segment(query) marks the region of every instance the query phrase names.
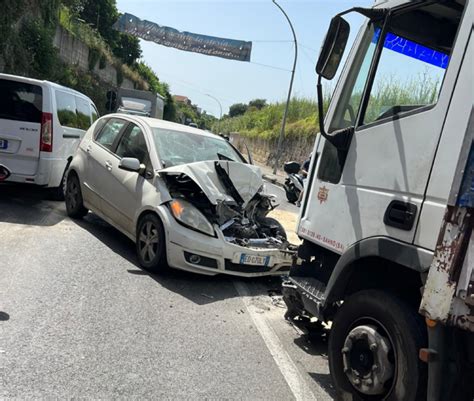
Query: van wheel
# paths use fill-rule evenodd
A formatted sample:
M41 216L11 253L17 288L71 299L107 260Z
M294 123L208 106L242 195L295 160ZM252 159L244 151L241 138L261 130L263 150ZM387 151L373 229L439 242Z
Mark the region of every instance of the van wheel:
M153 272L165 271L168 267L166 257L165 235L163 226L159 218L154 214L150 213L141 218L138 224L136 238L136 248L138 260L141 266L146 270Z
M410 307L397 297L378 290L365 290L354 294L345 301L336 315L332 326L329 341L329 364L331 376L342 400L364 400L417 401L426 399L426 365L418 359L418 350L426 345L426 331L421 317L414 308Z
M83 202L82 194L79 179L75 172L71 172L68 176L67 181L65 199L67 213L70 217L75 219L79 219L85 216L89 211L84 207Z
M54 188L49 188L49 197L51 200L58 201L63 201L65 200L65 196L67 184L67 178L66 171L65 171L62 178L61 182L59 186Z

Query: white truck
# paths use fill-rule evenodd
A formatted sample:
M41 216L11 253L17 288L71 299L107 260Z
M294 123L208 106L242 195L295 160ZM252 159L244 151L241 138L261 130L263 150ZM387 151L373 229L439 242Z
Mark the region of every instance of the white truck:
M165 101L164 97L149 91L121 88L118 89L107 91L107 97L106 110L109 112L114 112L155 118L159 119L163 119Z
M330 372L340 398L346 400L472 400L474 396L474 339L472 206L474 186L472 181L473 157L473 0L431 1L388 0L376 2L372 8L356 7L336 15L332 20L317 63L320 132L312 154L321 154L311 166L297 228L302 243L298 250L298 260L283 283L283 296L288 308L287 318L299 317L331 323L328 351ZM333 79L343 56L351 26L342 16L351 12L359 13L366 17L341 73L325 119L322 108L322 78Z

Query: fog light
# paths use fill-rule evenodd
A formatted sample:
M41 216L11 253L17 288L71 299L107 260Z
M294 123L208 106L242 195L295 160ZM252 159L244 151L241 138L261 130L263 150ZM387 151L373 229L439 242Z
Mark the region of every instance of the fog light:
M199 264L201 261L201 257L199 255L193 254L189 257L189 261L194 264Z

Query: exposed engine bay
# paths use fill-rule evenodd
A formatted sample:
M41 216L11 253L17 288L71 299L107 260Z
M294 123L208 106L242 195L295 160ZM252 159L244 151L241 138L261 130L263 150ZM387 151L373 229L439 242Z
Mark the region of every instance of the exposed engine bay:
M172 198L181 198L193 204L214 225L219 227L227 242L254 248L268 248L288 250L290 246L288 242L285 230L277 220L267 216L276 206L275 197L264 192L264 185L259 167L236 162L224 161L206 161L172 167L159 171L165 181Z

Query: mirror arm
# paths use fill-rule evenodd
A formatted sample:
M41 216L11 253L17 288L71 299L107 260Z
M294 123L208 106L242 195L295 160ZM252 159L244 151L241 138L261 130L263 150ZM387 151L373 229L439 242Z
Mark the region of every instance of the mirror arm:
M322 86L321 81L322 77L320 76L318 77L317 88L318 104L319 122L320 133L324 138L338 149L343 150L347 150L351 142L352 136L354 132L354 127L350 127L338 130L337 130L331 134L326 133L324 126L324 118L323 101Z
M385 8L375 8L377 9L358 7L354 7L352 8L344 11L336 15L338 16L342 16L349 13L354 12L356 12L368 18L373 21L381 19L384 19L385 17L388 13L389 9Z

